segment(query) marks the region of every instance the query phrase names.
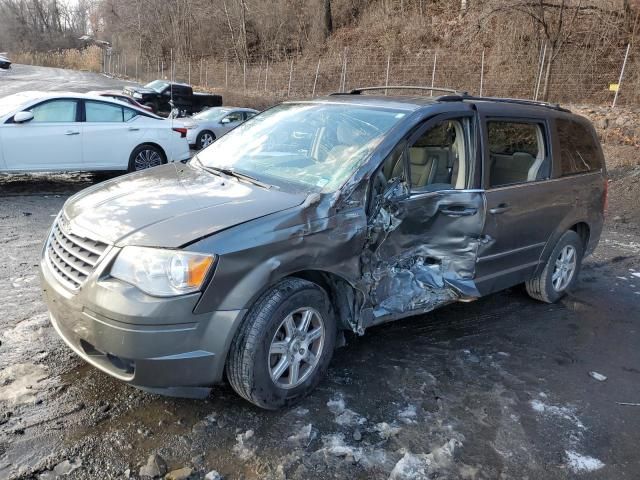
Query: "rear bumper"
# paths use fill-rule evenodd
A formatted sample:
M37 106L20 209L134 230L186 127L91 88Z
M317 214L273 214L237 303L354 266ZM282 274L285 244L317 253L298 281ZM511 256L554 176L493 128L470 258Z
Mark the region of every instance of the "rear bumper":
M96 282L90 277L77 293L70 292L60 285L48 270L47 263L41 262L41 273L44 296L49 309L52 324L59 335L72 350L91 365L118 379L135 386L153 388L209 386L222 380L227 351L237 327L244 315L244 310L215 312L197 315L192 313L199 294L165 299L149 297L120 282Z

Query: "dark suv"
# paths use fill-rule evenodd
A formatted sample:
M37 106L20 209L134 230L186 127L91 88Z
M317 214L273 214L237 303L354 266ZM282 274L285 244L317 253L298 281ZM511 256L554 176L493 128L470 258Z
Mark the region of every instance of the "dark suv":
M96 367L124 381L155 392L183 395L206 392L226 375L233 388L246 399L266 409L288 405L311 391L326 371L341 330L363 333L372 325L432 310L450 302L468 301L523 282L531 296L546 303L556 301L575 284L583 257L595 248L602 230L607 188L603 154L591 123L557 106L525 101L474 97L453 92L439 97L375 96L363 89L311 101L287 102L255 116L197 154L188 164L171 164L117 178L84 190L68 200L56 219L43 251L41 270L46 299L56 331L77 354Z

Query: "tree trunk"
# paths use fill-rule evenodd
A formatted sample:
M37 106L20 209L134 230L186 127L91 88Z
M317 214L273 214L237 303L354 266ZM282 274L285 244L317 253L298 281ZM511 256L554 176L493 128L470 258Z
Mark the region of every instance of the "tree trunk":
M323 0L323 35L325 39L329 37L333 31L332 15L331 6L331 0Z

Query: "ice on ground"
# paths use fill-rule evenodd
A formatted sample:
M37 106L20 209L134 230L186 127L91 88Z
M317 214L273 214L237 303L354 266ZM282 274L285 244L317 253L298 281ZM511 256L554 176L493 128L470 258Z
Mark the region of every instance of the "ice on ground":
M574 451L566 451L567 463L568 468L575 473L591 472L600 469L606 465L598 459L580 454Z
M322 436L324 451L329 454L340 457L351 457L358 463L362 457L362 449L357 447L353 447L345 443L344 438L344 434L339 433Z
M341 413L345 410L346 406L343 398L341 394L338 394L331 399L327 402L327 406L331 412L337 415Z
M398 418L404 423L409 424L416 423L415 419L417 416L417 409L415 405L410 404L398 413Z
M334 421L341 426L348 426L363 425L367 420L355 411L347 408L342 394L338 394L327 402L327 406L331 412L335 415Z
M401 430L401 428L397 426L388 424L387 422L382 422L375 425L374 429L377 431L381 438L388 439L398 434Z
M243 460L247 460L255 455L255 449L251 448L246 445L247 441L252 438L254 434L254 430L248 430L244 433L238 434L236 437L236 443L233 448L233 450L239 458Z
M313 433L312 424L307 424L301 428L295 433L293 435L289 436L287 440L292 443L294 443L306 446L313 438Z
M549 405L539 400L535 399L530 402L530 404L533 410L541 414L564 419L572 423L580 429L586 429L584 425L575 414L575 409L570 407Z
M0 371L0 401L7 401L14 404L27 403L34 401L38 390L36 387L41 381L47 378L47 372L45 366L29 363L22 363L12 365Z
M434 449L430 454L414 454L410 452L405 452L403 457L397 462L390 474L389 480L425 480L433 476L437 472L448 469L452 465L455 449L462 445L457 439L450 439L442 446Z

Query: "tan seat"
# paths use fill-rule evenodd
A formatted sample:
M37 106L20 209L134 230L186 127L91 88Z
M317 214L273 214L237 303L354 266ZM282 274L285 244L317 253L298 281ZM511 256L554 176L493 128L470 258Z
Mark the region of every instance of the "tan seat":
M436 166L437 160L428 154L427 148L423 147L412 147L408 149L409 151L409 163L412 187L423 187L433 182L433 179L436 173ZM398 176L402 174L402 158L400 158L394 167L393 176Z

